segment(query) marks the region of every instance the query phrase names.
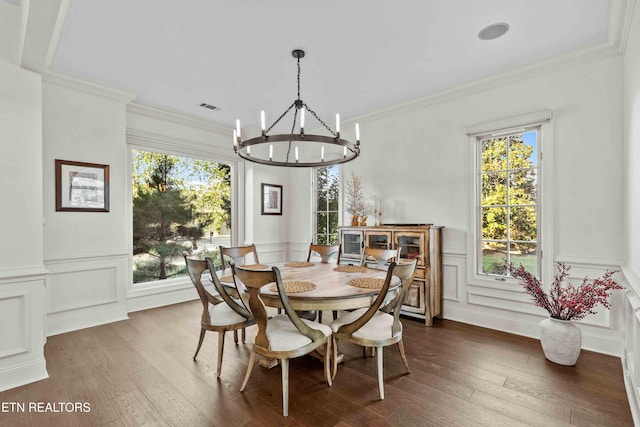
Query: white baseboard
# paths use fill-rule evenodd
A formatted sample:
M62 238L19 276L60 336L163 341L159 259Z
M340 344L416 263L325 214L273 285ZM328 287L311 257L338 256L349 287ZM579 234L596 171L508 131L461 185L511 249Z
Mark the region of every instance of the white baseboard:
M634 425L640 425L640 407L638 403L640 401L640 397L636 392L630 373L628 366L624 357L622 361L624 382L630 408L634 422Z
M530 320L523 316L520 320L513 316L507 317L497 315L493 313L476 310L471 311L469 306L465 306L464 310L460 310L453 306L445 306L444 311L446 319L466 323L523 336L539 339L540 330L539 323L542 319L535 316L528 316L534 320ZM618 357L622 357L623 345L622 340L618 338L590 333L581 327L583 333L582 340L582 348L587 350Z
M24 385L30 383L49 378L46 368L46 362L43 356L37 360L19 365L8 367L0 371L0 392Z
M141 295L131 295L127 298L128 312L133 312L169 305L198 299L198 295L192 285L190 288L177 289L165 292Z
M47 315L47 336L51 336L86 328L128 319L127 312L127 307L125 303L118 303L105 306L97 306L84 308L67 312L54 313Z

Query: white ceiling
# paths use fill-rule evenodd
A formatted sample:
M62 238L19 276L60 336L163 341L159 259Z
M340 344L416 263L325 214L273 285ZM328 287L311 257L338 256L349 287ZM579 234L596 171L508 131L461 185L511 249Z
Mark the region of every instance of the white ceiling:
M301 61L301 98L325 121L332 124L336 111L345 119L385 108L439 91L608 41L609 0L300 0L107 0L72 0L51 68L138 94L139 102L199 116L232 127L237 117L246 125L259 126L259 110L266 110L268 125L296 99L296 62L290 52L296 48L304 49L308 55ZM499 22L509 23L510 29L504 37L490 41L480 41L476 35L485 26ZM220 107L216 112L198 107L203 102Z

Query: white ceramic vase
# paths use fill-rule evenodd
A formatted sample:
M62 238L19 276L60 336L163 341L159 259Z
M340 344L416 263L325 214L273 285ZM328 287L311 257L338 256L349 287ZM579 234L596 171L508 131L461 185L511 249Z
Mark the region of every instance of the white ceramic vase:
M581 331L571 320L562 320L551 318L547 318L540 322L541 331L540 338L542 347L546 358L555 363L562 365L571 366L575 365L581 351L582 335Z

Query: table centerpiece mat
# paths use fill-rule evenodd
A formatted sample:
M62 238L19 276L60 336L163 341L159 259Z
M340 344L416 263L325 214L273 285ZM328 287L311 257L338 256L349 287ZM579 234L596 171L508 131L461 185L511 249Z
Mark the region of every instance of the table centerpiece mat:
M374 288L381 289L384 284L385 279L368 277L369 278L356 278L349 281L348 284L352 286L363 288L367 288L374 289Z
M286 281L282 283L284 288L287 294L292 293L300 293L310 291L316 288L316 284L306 281ZM275 283L268 288L273 292L277 292L277 286Z
M244 265L240 266L244 269L253 270L260 270L267 269L268 267L268 265L262 264L253 264L249 265Z
M300 261L302 262L288 262L283 265L286 267L309 267L314 265L316 265L312 262Z
M337 272L353 273L356 272L366 272L368 269L366 267L358 266L345 265L341 265L334 268L333 270Z

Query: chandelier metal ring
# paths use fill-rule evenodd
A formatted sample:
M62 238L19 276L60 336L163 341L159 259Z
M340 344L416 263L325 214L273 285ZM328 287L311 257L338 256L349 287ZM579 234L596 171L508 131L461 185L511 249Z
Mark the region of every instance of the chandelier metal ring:
M279 134L279 135L260 136L238 143L236 152L242 158L257 163L276 166L299 167L321 167L334 164L339 164L348 162L356 158L360 153L359 145L344 139L320 135ZM313 161L301 161L297 160L291 161L280 161L260 158L247 153L247 147L274 142L288 142L317 143L317 142L345 147L347 151L345 156L340 158L317 162Z

